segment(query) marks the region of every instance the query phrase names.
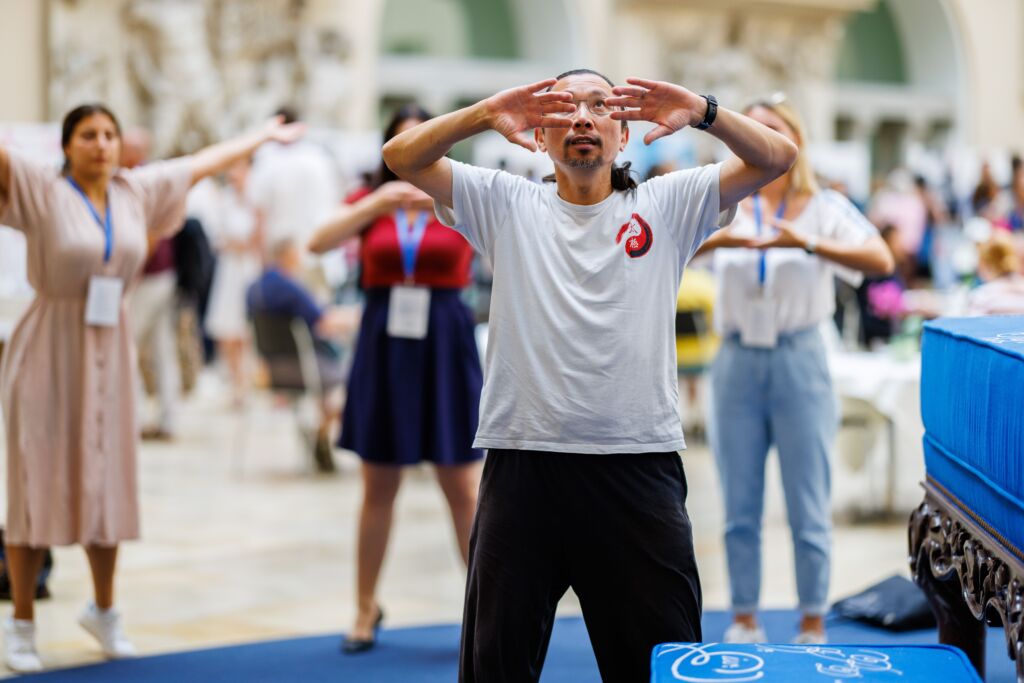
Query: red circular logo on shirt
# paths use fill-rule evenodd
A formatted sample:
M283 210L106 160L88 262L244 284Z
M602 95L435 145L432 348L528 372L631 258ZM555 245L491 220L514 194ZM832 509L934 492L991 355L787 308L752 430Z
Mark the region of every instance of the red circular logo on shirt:
M632 258L639 258L648 253L653 243L653 234L650 227L644 219L634 212L631 219L621 227L616 238L616 245L624 241L626 254Z

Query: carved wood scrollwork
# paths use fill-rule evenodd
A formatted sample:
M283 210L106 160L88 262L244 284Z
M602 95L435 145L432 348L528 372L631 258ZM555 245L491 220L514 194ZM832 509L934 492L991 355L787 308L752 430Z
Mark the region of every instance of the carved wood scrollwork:
M975 620L1003 626L1009 657L1016 662L1018 683L1024 683L1024 565L1014 560L1008 551L978 531L977 525L963 519L955 509L942 503L930 492L923 503L911 514L909 529L910 564L914 579L926 592L940 623L940 636L943 624L954 626L963 619L956 613L964 607Z

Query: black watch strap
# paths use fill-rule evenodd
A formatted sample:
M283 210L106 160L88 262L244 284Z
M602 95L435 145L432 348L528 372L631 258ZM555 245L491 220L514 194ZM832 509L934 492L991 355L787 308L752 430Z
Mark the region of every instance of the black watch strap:
M717 99L712 95L702 95L707 102L707 109L703 119L696 127L699 130L705 130L711 127L716 119L718 107Z

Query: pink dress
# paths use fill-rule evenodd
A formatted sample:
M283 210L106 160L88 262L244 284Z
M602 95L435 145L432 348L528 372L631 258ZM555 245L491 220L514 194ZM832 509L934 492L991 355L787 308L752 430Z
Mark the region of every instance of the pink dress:
M0 376L0 391L6 427L8 504L5 535L6 543L36 547L75 544L108 546L140 536L136 465L137 431L133 397L134 347L126 302L146 256L146 230L166 236L182 226L191 172L188 158L117 172L107 190L113 226L113 249L110 261L104 264L104 234L80 195L57 171L10 154L10 197L0 205L0 222L23 232L27 242L28 278L37 295L17 325L4 352ZM84 319L88 283L92 275L118 276L126 283L117 327L87 326Z

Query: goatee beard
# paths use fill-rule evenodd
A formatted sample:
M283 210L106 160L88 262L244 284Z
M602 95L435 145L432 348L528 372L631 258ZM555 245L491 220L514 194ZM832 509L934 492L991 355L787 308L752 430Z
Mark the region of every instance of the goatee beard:
M600 167L602 165L600 159L595 157L596 158L582 158L569 160L567 167L579 169L591 169Z

